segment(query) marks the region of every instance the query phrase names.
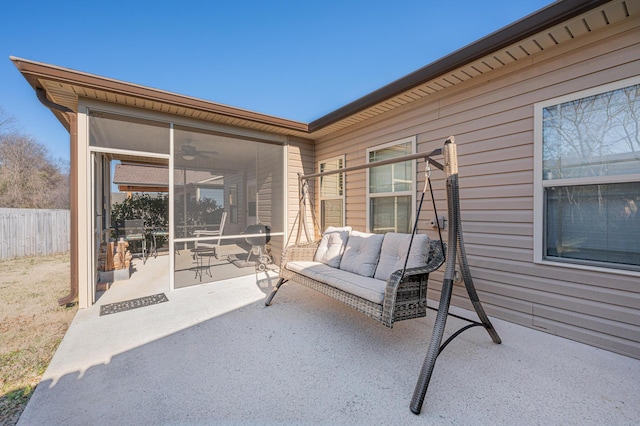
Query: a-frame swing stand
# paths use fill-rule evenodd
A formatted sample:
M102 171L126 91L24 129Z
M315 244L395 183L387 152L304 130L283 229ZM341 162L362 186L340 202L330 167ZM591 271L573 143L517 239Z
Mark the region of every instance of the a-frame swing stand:
M444 276L439 305L429 346L418 379L410 405L411 411L416 414L420 413L437 358L444 348L456 337L469 328L480 326L485 328L494 342L500 344L501 340L486 314L480 302L470 273L465 251L461 223L459 197L457 151L453 136L446 140L444 147L427 154L414 154L397 158L303 176L298 176L301 193L299 210L296 222L299 218L296 246L300 243L303 228L307 241L311 242L306 222L307 194L307 180L331 174L342 173L393 163L411 160L424 159L445 172L448 209L448 219L449 227ZM470 300L479 319L478 321L450 314L449 311L456 269L456 258ZM451 315L470 323L458 330L442 344L447 317ZM409 253L416 230L424 196L429 179L427 175L413 229L412 238L406 253ZM270 305L273 298L282 284L288 280L280 272L281 278L265 302L266 307ZM444 166L431 157L437 155L444 155ZM315 212L311 210L312 215L315 223ZM406 270L402 270L402 278ZM426 305L426 292L424 302Z
M479 299L471 276L464 246L460 214L457 151L454 138L450 137L445 143L443 151L444 157L444 170L446 177L446 184L449 228L445 270L439 305L429 346L418 379L410 405L411 411L415 414L419 414L422 406L438 355L452 340L465 330L475 326L483 326L487 331L494 342L500 344L501 340L486 314ZM458 317L471 323L455 332L443 345L442 340L449 311L453 288L456 258L458 259L461 274L469 297L480 322Z

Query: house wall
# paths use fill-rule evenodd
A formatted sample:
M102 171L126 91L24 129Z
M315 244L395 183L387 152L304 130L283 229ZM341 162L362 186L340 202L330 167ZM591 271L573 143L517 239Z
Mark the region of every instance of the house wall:
M467 81L410 104L316 141L316 161L346 153L346 167L364 164L366 148L417 134L418 152L427 152L440 147L448 135L455 135L459 153L459 176L464 237L473 279L489 315L640 359L640 277L613 271L606 273L537 264L533 262L533 227L534 103L640 74L640 19L632 18L623 23L590 34ZM361 231L366 229L365 172L355 172L346 175L346 223ZM447 211L443 175L435 170L432 175L438 210ZM465 308L472 308L463 286L457 283L452 303ZM429 298L439 299L442 272L431 275ZM437 239L436 233L426 225L426 220L434 214L428 206L421 216L420 230ZM418 188L422 188L423 177L418 169Z
M287 196L287 238L291 234L289 244L292 244L295 240L300 221L297 217L299 210L299 196L298 173L305 174L313 173L315 169L314 142L306 139L290 137L288 142L287 153L287 185L288 189ZM306 213L306 219L310 233L313 233L313 221L310 208ZM311 184L309 190L313 196L314 192ZM278 253L278 251L274 249L274 253ZM304 231L302 239L304 240Z

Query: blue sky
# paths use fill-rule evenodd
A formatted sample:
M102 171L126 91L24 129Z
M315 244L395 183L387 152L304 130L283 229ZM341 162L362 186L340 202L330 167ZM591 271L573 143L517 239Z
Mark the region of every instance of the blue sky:
M11 55L182 94L294 120L309 122L493 32L551 3L547 0L435 1L430 0L360 1L338 0L306 1L184 1L180 2L134 1L79 2L72 0L64 2L40 1L10 1L3 5L0 17L0 107L17 119L21 130L33 136L47 147L54 158L69 159L69 135L50 111L39 103L34 92L9 59Z

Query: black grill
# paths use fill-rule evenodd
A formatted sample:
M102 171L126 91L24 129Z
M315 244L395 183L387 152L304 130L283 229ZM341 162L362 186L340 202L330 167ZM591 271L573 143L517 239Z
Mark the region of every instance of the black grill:
M263 246L270 241L270 227L266 225L262 224L255 224L247 227L244 233L247 234L262 234L259 236L253 236L245 238L247 243L253 246Z

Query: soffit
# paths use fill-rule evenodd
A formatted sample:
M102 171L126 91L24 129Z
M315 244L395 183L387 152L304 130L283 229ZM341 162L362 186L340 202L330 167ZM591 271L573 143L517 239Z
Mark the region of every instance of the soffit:
M272 133L304 137L308 136L308 128L307 124L203 100L93 75L55 66L11 57L13 61L32 87L44 89L49 100L77 112L79 98L86 98L192 118ZM67 129L69 128L69 118L63 113L53 110L54 113Z

